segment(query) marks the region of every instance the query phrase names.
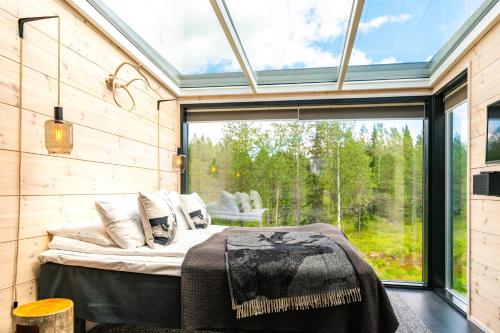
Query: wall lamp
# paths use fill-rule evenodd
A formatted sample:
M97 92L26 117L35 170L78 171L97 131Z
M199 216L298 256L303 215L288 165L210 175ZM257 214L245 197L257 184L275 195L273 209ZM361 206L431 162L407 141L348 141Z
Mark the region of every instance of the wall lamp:
M63 109L61 106L61 95L60 91L61 83L61 49L60 36L61 30L60 17L56 15L52 16L28 17L18 19L18 29L20 40L20 109L22 109L22 82L23 60L23 50L24 28L24 24L29 22L50 19L57 19L57 60L58 64L57 75L57 106L54 107L54 118L46 121L45 124L45 145L49 154L70 154L73 147L73 127L71 122L65 121L63 119Z

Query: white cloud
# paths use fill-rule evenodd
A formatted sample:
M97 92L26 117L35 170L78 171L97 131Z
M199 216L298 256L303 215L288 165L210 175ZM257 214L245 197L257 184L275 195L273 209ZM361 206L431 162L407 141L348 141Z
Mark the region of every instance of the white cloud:
M391 56L383 59L379 62L376 63L383 64L389 64L396 63L398 62L394 56Z
M400 14L402 15L394 16L386 16L388 15L380 16L376 17L366 22L361 22L359 25L358 31L365 33L367 33L373 30L378 28L387 23L403 23L407 21L411 18L411 15L407 14Z
M373 60L369 59L366 53L355 48L353 48L349 64L350 66L363 65L368 65L373 64Z
M293 68L302 67L326 67L339 65L347 25L353 0L271 0L254 0L250 1L234 0L226 0L229 9L250 62L254 70ZM232 72L241 70L208 0L144 0L139 3L137 0L104 0L105 4L116 13L149 44L175 68L183 74L194 74L205 73L211 68L218 66L221 71ZM410 15L378 17L364 24L364 31L376 28L388 22L403 22L409 19ZM353 49L350 65L370 64L375 63L363 51ZM387 57L386 61L395 60ZM339 46L332 49L331 45Z

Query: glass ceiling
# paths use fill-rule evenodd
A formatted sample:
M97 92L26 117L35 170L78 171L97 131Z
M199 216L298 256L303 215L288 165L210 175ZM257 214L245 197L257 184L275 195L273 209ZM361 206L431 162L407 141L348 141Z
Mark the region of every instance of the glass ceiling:
M86 0L95 8L143 53L161 69L181 88L248 85L243 70L256 79L258 85L324 82L336 82L348 29L352 23L350 18L353 10L353 0L255 0L249 1L233 0ZM432 72L458 44L484 15L499 0L366 0L363 9L349 62L346 81L429 77ZM230 37L241 46L241 52L232 50L224 29L224 23L235 28ZM237 59L245 59L249 65L242 70ZM228 15L217 16L214 5Z
M477 10L486 1L482 0L410 0L406 1L396 0L366 0L358 30L349 65L351 66L346 79L362 79L359 73L366 75L366 67L361 65L408 64L407 68L412 68L414 73L406 72L407 75L415 74L416 69L421 69L421 77L429 77L428 64L436 54L459 29ZM402 66L392 66L394 70ZM404 73L399 72L400 78ZM362 66L358 70L357 66Z

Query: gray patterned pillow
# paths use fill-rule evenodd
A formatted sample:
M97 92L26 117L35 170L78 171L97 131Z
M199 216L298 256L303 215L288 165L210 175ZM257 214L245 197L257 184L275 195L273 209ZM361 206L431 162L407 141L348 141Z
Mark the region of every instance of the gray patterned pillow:
M193 193L188 195L180 195L180 200L182 209L185 216L192 230L193 229L206 229L210 225L211 221L211 217L208 211L206 206L202 200L197 193Z
M174 209L170 205L161 192L156 192L152 193L139 193L138 200L139 207L146 244L153 249L156 243L165 247L174 241L177 234L177 223Z

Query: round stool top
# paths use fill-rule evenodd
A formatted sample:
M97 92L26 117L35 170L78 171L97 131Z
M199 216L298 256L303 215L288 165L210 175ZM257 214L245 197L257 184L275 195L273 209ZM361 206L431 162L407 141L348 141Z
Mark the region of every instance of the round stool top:
M22 305L18 307L13 310L13 315L20 317L36 317L52 315L61 312L63 312L73 307L73 303L70 299L58 298L53 298L49 299L45 299L37 301Z

